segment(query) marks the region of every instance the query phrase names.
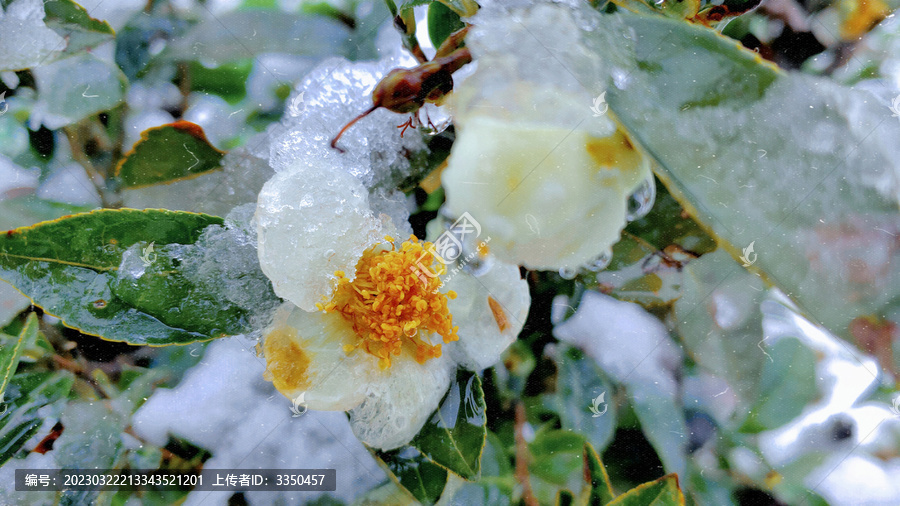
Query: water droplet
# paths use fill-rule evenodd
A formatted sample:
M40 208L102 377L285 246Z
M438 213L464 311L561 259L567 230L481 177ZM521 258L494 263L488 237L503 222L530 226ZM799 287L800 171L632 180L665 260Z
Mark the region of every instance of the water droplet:
M631 80L629 76L629 73L618 67L614 67L611 72L612 74L613 82L616 87L621 90L625 90L630 82Z
M607 267L610 263L612 259L613 255L611 250L603 252L599 255L593 260L589 262L584 265L584 269L593 272L597 272L601 271Z
M325 259L329 259L333 256L335 255L335 250L331 249L329 249L325 251L323 255Z
M559 269L559 275L564 279L570 280L575 278L578 273L578 269L570 267L563 267Z
M634 221L647 215L652 208L655 201L656 191L655 183L652 176L643 181L637 189L629 196L626 217L627 221Z
M93 302L93 306L98 309L102 309L106 307L107 305L107 301L102 299L99 299Z

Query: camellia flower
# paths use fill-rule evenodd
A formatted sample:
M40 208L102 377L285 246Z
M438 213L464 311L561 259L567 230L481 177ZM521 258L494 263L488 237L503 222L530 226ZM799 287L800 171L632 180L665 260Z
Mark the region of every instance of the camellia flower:
M592 95L566 67L601 67L605 64L588 52L578 52L580 26L569 6L539 4L510 14L498 8L477 14L467 43L478 66L474 74L456 86L451 103L457 135L447 167L442 176L450 214L468 212L477 217L492 238L491 251L497 258L533 269L576 269L610 250L625 225L629 197L643 185L652 185L649 160L610 116L604 94Z
M262 348L267 362L267 376L281 393L294 400L300 396L311 410L349 410L353 430L362 441L374 447L391 450L408 442L422 427L443 396L458 365L477 371L495 363L520 332L530 303L527 285L516 266L497 263L479 278L461 271L451 277L430 243L411 236L401 241L398 226L386 215L373 212L373 198L356 177L317 158L307 158L278 173L266 183L259 196L257 211L260 264L278 295L287 300L265 332Z

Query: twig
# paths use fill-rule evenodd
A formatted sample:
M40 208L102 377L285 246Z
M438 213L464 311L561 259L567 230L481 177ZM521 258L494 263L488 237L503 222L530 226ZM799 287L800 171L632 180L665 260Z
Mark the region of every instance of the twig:
M515 478L522 487L523 501L526 506L538 506L538 502L533 493L530 483L528 467L530 456L527 443L524 436L524 426L526 422L526 414L523 402L516 402L515 407L515 441L516 445L515 464Z

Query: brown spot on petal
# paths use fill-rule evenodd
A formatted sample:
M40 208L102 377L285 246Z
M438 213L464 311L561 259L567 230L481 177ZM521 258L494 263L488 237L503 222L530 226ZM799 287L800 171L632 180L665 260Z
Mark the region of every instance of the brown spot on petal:
M500 331L503 332L509 327L509 322L507 318L504 310L498 301L489 296L487 298L488 304L493 314L495 320Z
M306 390L308 386L308 371L310 363L309 355L299 346L295 330L280 328L271 332L266 336L263 347L267 365L264 377L268 380L272 381L277 390L291 396L297 390Z
M598 166L608 169L618 169L624 172L632 170L637 170L641 167L642 161L642 156L635 148L626 135L621 130L617 130L614 134L608 137L600 138L591 138L586 145L587 152Z
M858 317L849 324L849 331L856 341L858 346L865 351L871 353L877 357L881 366L895 375L898 375L893 362L893 342L898 334L897 325L892 321L871 317Z

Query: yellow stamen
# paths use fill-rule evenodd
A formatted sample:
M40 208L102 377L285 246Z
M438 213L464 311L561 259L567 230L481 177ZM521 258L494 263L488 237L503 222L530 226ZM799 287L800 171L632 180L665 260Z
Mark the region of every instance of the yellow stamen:
M356 278L351 282L343 271L336 271L337 285L333 299L328 303L316 305L321 310L338 312L351 323L360 341L358 346L378 358L380 367L384 369L391 365L391 357L399 355L405 346L420 364L442 355L441 344L432 344L425 338L424 333L433 333L441 336L444 343L458 340L457 328L452 325L452 317L447 306L447 300L457 298L453 290L445 294L439 292L441 282L438 275L445 271L443 264L435 261L431 243L421 242L413 235L397 249L393 238L386 235L385 239L390 245L390 251L380 244L364 252L356 267Z

